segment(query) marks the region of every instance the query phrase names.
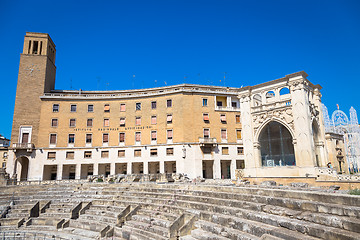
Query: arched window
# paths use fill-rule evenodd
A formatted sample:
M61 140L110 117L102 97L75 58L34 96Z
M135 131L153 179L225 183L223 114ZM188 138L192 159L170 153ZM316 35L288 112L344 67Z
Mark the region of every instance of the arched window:
M261 132L259 139L261 151L262 166L295 166L296 164L294 152L293 140L291 135L288 129L284 126L278 122L272 121L267 124Z
M260 106L262 103L262 99L261 95L258 94L254 95L253 100L254 107L255 106Z
M280 95L285 95L290 93L289 88L285 87L280 90Z
M273 91L268 91L265 96L266 96L266 99L273 98L275 97L275 92Z

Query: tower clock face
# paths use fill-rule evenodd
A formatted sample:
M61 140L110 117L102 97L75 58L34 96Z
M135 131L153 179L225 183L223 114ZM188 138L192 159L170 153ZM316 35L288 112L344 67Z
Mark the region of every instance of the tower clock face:
M32 76L36 75L36 73L40 71L40 70L36 64L31 64L27 66L26 69L27 75Z

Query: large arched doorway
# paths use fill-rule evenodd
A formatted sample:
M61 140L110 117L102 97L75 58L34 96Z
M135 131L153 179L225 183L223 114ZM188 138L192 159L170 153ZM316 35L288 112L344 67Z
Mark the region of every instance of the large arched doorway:
M21 181L27 181L28 179L29 160L27 157L23 156L21 156L16 160L18 165L20 165L20 170L16 173L18 174L20 178L17 178Z
M262 166L295 166L296 164L294 152L293 139L289 131L285 126L280 123L275 121L271 121L263 128L260 134L259 139L261 154Z

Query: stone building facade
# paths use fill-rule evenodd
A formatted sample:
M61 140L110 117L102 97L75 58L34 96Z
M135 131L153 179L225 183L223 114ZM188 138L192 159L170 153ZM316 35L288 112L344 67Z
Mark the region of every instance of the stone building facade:
M313 84L306 79L307 74L302 72L293 73L282 78L254 86L238 88L185 84L147 89L119 91L83 91L55 90L55 45L48 34L36 33L26 33L23 52L21 55L12 133L12 149L7 170L9 174L23 180L81 179L91 175L107 175L141 173L145 174L166 173L185 173L191 178L200 176L206 178L235 178L235 169L243 169L245 177L294 177L315 176L317 166L323 167L327 165L328 151L325 145L325 132L321 111L321 86Z

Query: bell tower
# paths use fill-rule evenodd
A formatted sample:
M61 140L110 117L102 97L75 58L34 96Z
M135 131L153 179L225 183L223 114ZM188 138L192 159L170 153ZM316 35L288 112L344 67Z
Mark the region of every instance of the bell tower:
M27 32L25 36L23 51L20 57L20 61L17 86L15 103L12 130L11 141L14 148L33 150L28 148L37 144L40 118L41 104L40 96L53 90L55 86L55 76L56 72L55 61L55 56L56 52L55 45L48 34L44 33L39 33Z

